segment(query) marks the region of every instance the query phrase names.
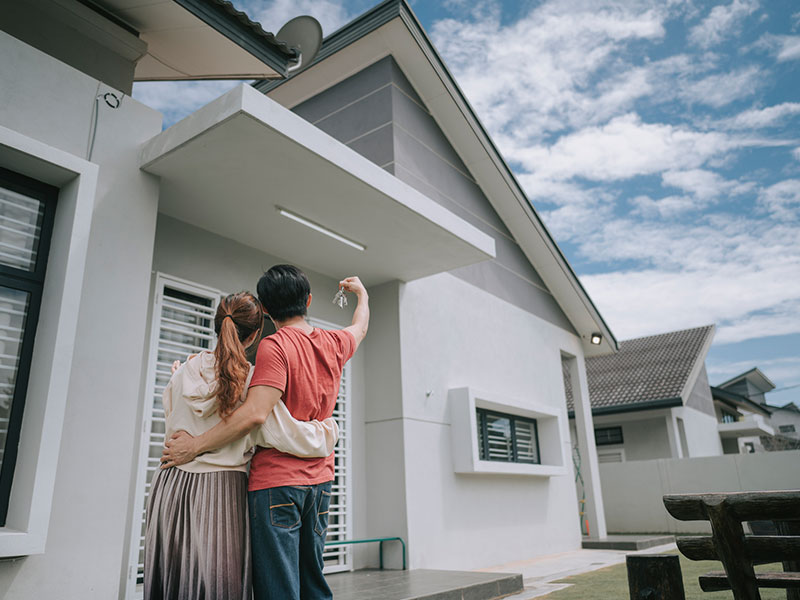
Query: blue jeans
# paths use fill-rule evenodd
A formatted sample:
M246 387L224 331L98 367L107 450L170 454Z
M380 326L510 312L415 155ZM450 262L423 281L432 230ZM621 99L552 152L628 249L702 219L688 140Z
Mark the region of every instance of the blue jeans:
M332 482L308 486L286 486L248 492L253 570L254 600L329 600L334 597L323 575L323 551L327 527Z

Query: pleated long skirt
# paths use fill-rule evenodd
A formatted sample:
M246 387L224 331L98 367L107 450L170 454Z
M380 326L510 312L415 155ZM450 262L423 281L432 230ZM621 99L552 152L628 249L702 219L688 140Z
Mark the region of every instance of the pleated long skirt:
M157 472L154 476L146 512L146 523L144 569L144 600L252 600L251 555L247 508L247 474L240 472L224 471L208 473L189 473L175 467Z

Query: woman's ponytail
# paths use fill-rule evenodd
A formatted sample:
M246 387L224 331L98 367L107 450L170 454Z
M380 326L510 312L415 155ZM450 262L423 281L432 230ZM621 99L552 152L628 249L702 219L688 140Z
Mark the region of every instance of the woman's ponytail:
M215 329L218 339L215 351L217 383L216 394L219 405L219 414L224 418L232 412L242 397L250 366L247 360L243 343L256 331L260 332L263 324L263 316L260 303L253 295L246 292L226 296L219 304L215 318Z

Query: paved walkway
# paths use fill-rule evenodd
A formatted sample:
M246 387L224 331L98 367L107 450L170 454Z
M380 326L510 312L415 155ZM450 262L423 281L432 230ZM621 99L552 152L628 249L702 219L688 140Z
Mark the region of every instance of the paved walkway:
M677 549L676 545L673 543L638 551L600 550L583 549L500 565L480 571L502 573L521 573L525 589L521 593L509 596L504 600L528 600L541 597L555 591L569 587L569 584L554 583L566 577L592 571L625 562L626 554L655 554Z

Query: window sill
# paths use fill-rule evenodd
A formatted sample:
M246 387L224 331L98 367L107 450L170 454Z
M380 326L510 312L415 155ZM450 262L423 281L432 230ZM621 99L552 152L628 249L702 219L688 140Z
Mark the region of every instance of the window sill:
M42 536L28 532L16 530L8 527L0 527L0 560L15 558L36 554L42 554L44 551L44 540Z
M461 473L515 475L541 477L549 477L567 475L565 467L554 465L528 464L508 462L478 460L472 469L459 471Z

